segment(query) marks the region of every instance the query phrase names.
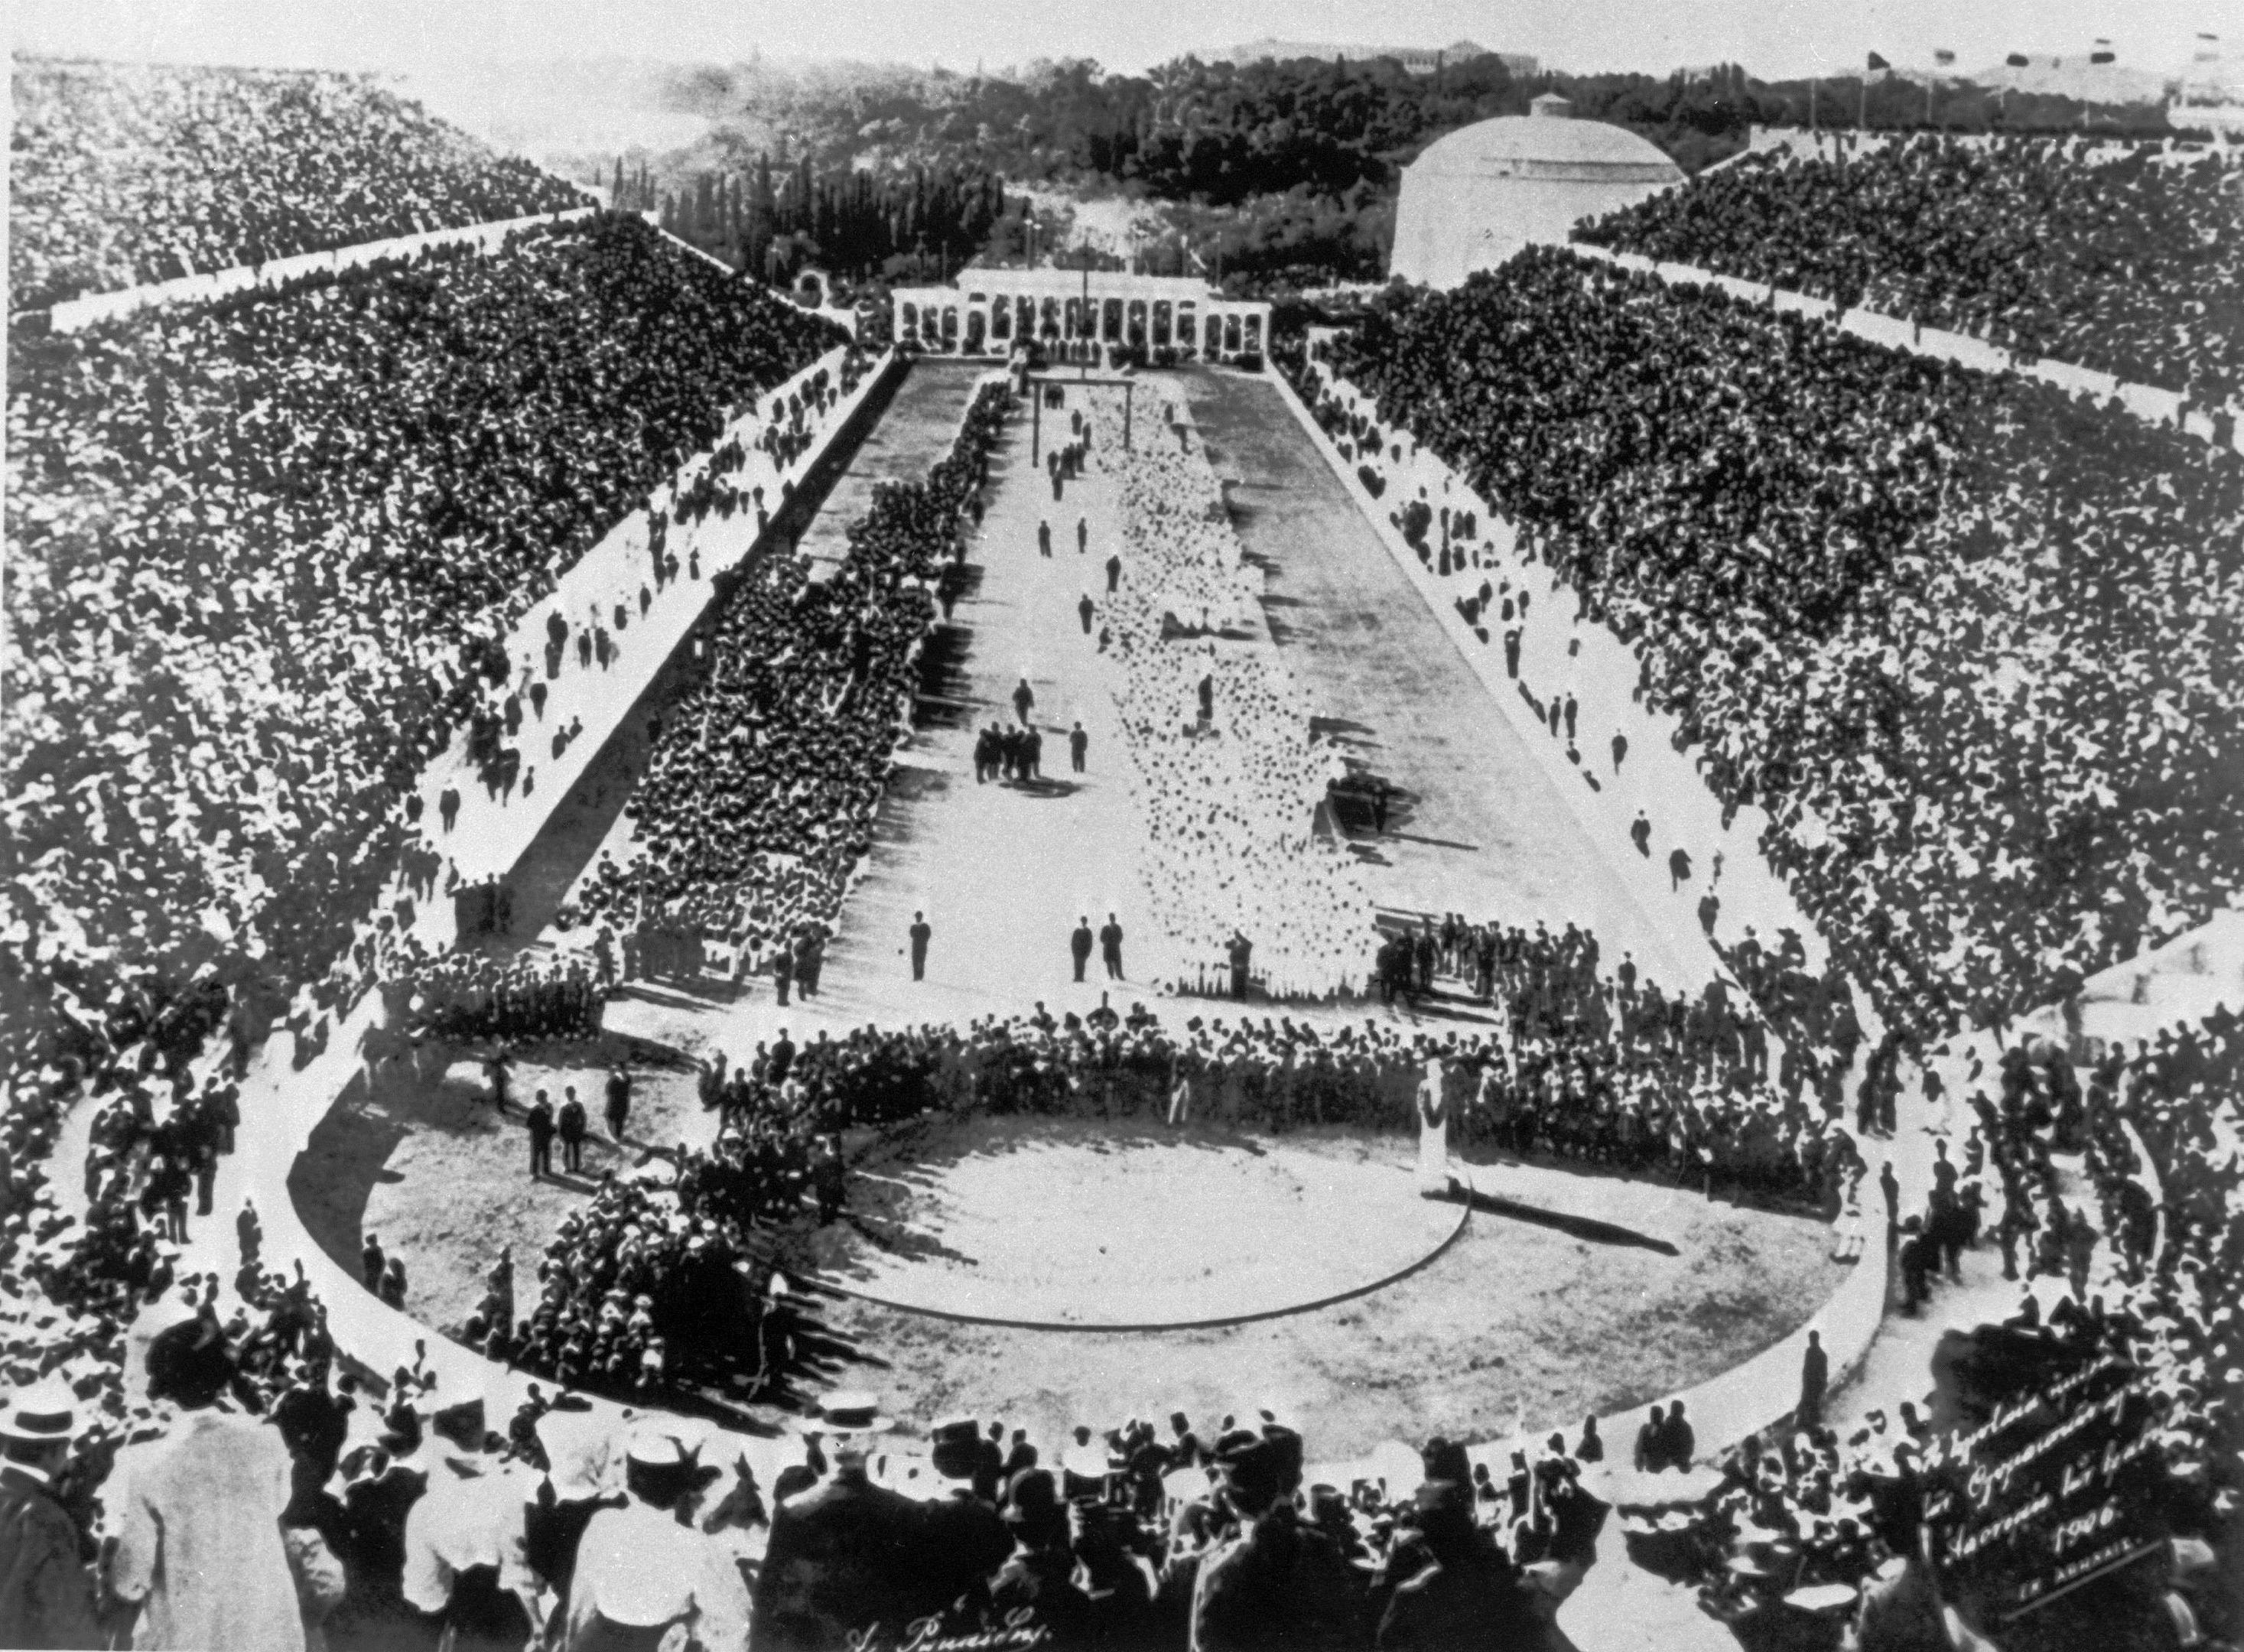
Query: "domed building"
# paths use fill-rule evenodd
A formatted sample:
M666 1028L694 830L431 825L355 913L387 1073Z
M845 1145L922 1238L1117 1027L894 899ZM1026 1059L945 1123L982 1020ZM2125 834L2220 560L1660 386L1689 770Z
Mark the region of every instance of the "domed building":
M1389 274L1439 289L1458 286L1474 271L1494 267L1531 243L1565 243L1577 220L1628 206L1683 179L1680 170L1651 142L1621 127L1601 122L1573 120L1568 99L1549 92L1532 100L1530 116L1497 118L1461 129L1430 146L1403 171Z

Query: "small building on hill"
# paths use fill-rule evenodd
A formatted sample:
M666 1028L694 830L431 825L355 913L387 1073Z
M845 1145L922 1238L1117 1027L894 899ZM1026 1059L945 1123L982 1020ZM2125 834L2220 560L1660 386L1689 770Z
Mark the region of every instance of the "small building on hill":
M1569 100L1550 92L1533 99L1530 116L1497 118L1461 129L1433 143L1403 171L1389 274L1439 289L1457 286L1475 271L1493 268L1529 244L1565 243L1576 221L1631 206L1683 179L1680 168L1648 140L1616 125L1572 119Z

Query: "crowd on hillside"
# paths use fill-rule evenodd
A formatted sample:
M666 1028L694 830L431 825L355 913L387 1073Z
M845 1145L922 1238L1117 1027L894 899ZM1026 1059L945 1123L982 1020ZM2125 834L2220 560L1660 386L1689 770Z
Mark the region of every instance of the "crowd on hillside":
M1093 394L1088 411L1092 453L1118 471L1126 576L1105 593L1100 619L1118 661L1117 707L1132 760L1136 808L1147 837L1142 864L1155 914L1186 967L1219 976L1235 936L1252 942L1252 969L1273 997L1316 998L1362 989L1369 978L1372 906L1357 869L1337 845L1315 836L1317 812L1329 785L1347 772L1336 748L1317 742L1303 698L1274 647L1235 641L1258 633L1260 575L1247 565L1204 452L1148 440L1123 453L1116 396Z
M700 678L661 716L645 773L626 805L637 840L628 865L604 856L575 886L564 915L570 925L687 927L730 944L742 968L771 968L783 951L792 977L801 942L837 913L852 870L869 846L871 827L936 606L929 589L960 534L962 515L980 487L1010 395L1001 383L978 390L950 453L920 482L882 485L868 513L850 528L848 554L829 577L814 582L802 559L772 558L748 570L708 625Z
M566 210L587 204L584 193L520 158L504 156L363 76L321 72L17 58L12 60L13 117L10 202L10 308L21 312L77 296L404 235Z
M26 874L9 889L30 1020L10 1050L36 1063L44 1036L129 1046L186 988L318 980L341 958L419 826L400 794L482 692L511 669L498 640L545 584L745 403L812 359L830 340L826 328L672 250L635 220L610 220L524 238L503 256L443 258L132 318L66 338L18 341L9 457L11 774L8 823Z
M2178 161L2153 145L2092 162L2087 140L2025 137L1957 140L1927 135L1835 161L1754 155L1580 228L1579 238L1594 244L1705 268L1979 337L2030 356L2054 358L2179 392L2217 407L2244 394L2244 250L2234 227L2244 213L2244 168L2218 149Z
M108 1093L158 1125L215 1103L256 1044L285 1029L307 1060L389 944L368 911L394 871L430 899L443 861L422 843L403 789L506 660L496 644L552 567L580 552L732 412L828 347L827 330L617 220L523 239L500 257L438 258L204 304L149 311L68 337L19 336L10 364L7 828L19 874L8 885L6 1021L10 1230L0 1248L11 1323L42 1321L37 1344L100 1366L113 1398L121 1329L136 1303L166 1283L159 1241L204 1171L193 1146L157 1139L120 1195L93 1187L95 1221L69 1222L42 1168L74 1100Z
M2002 1016L2065 997L2082 977L2199 921L2238 881L2237 783L2244 708L2230 637L2244 608L2244 462L2035 384L1985 376L1862 343L1822 325L1592 264L1557 249L1534 249L1451 294L1422 296L1329 346L1329 366L1518 523L1522 545L1574 586L1580 607L1635 647L1644 701L1680 719L1680 739L1726 803L1759 803L1774 817L1761 847L1845 966L1916 1028ZM1325 423L1345 436L1369 421L1323 393L1308 370Z

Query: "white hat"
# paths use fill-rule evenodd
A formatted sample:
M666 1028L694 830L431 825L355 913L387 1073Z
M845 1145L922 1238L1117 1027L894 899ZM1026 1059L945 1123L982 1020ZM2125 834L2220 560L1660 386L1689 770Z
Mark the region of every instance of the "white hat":
M71 1441L78 1432L78 1402L75 1394L57 1378L49 1377L14 1392L0 1412L0 1439L42 1444Z
M882 1413L878 1397L869 1391L835 1391L823 1397L818 1404L814 1426L838 1433L885 1432L896 1427L896 1418Z

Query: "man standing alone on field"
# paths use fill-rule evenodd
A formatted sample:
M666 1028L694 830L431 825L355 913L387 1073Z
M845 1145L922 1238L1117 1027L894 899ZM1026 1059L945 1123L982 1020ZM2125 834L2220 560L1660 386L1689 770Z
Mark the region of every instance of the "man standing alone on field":
M606 1079L605 1114L611 1134L618 1146L622 1144L630 1107L631 1091L630 1078L622 1065L617 1064Z
M1109 918L1099 932L1102 957L1109 978L1120 979L1124 977L1121 952L1123 931L1114 913L1110 912Z
M1820 1344L1820 1333L1810 1329L1802 1364L1800 1395L1793 1426L1797 1431L1813 1431L1821 1425L1823 1401L1828 1380L1828 1357Z
M1085 980L1086 966L1093 947L1093 936L1085 916L1079 918L1078 927L1071 933L1070 945L1075 980L1079 983Z
M915 920L909 931L910 945L912 978L916 982L923 979L927 954L931 935L931 928L925 920L923 911L915 911Z

